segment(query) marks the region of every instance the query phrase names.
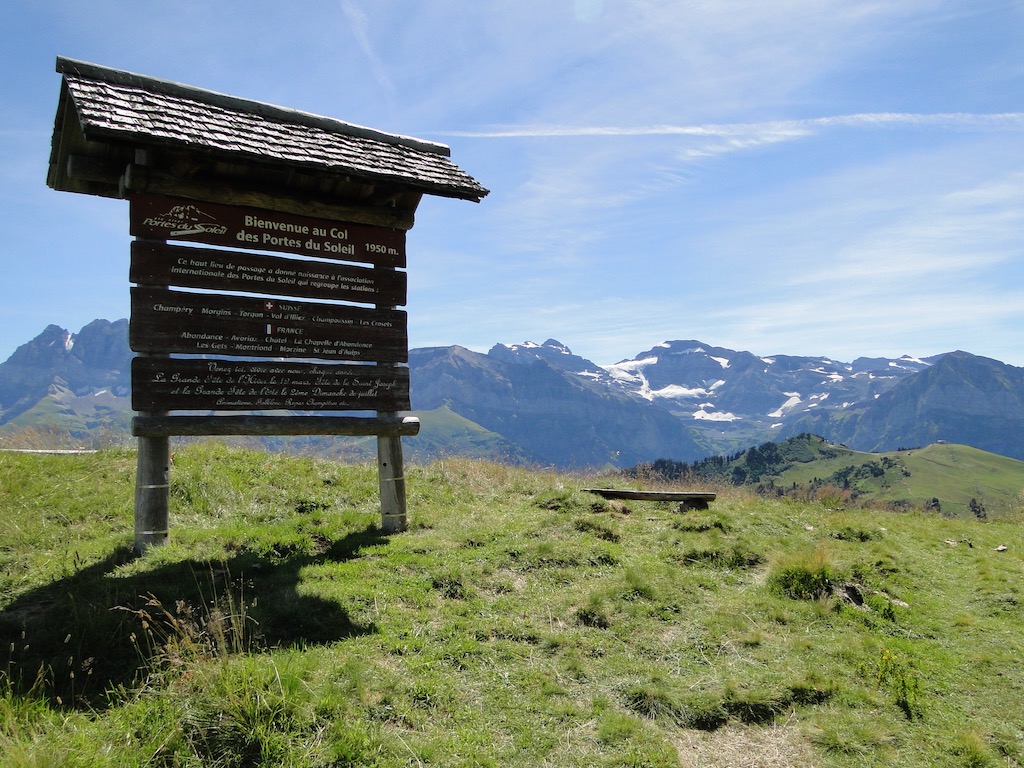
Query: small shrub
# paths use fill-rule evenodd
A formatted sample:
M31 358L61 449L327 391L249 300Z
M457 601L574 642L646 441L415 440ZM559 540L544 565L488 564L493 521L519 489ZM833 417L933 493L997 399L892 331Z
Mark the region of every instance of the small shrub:
M682 714L682 708L669 691L656 681L649 683L640 683L630 686L624 693L624 697L627 708L639 715L650 719L665 718L678 721Z
M431 586L445 598L455 600L463 600L466 596L466 590L460 575L453 573L446 573L435 576L432 580Z
M789 708L791 702L788 697L766 689L743 690L732 686L727 686L723 703L723 708L728 715L746 724L763 725L772 722L777 715Z
M717 530L723 533L729 532L730 528L729 524L720 517L702 516L696 516L692 517L681 517L676 519L673 523L673 527L680 532L701 533Z
M689 549L673 558L684 565L702 565L719 568L744 570L756 567L764 562L764 558L760 553L746 548L741 543L735 543L729 546L696 548Z
M687 697L681 704L680 726L705 731L714 731L722 727L728 722L729 716L721 696L716 694L702 693Z
M293 764L301 752L301 733L309 724L302 710L306 694L305 686L265 657L251 656L216 667L194 667L195 675L188 680L192 688L191 706L182 721L181 728L185 738L204 764L241 768L245 766Z
M647 575L630 567L626 572L624 576L625 585L622 594L623 599L628 600L636 600L640 599L653 600L656 596L656 592L654 587Z
M612 624L606 612L603 598L599 595L591 595L586 605L579 607L575 612L575 618L578 623L584 626L602 629L606 629Z
M822 679L818 674L812 672L804 678L790 685L789 690L789 697L794 704L801 705L819 705L831 700L836 694L838 686L834 681Z
M768 579L769 586L786 597L801 600L816 600L831 596L835 585L842 580L838 570L830 561L826 552L819 548L812 552L793 555L782 558L771 568Z
M882 539L884 534L880 531L870 531L852 526L847 525L841 527L829 534L832 538L843 541L859 543Z
M353 767L370 764L373 757L372 745L373 741L367 724L358 720L352 721L342 720L334 723L328 732L327 737L329 745L328 754L332 761L331 765L341 768Z
M619 561L618 557L612 549L605 546L600 546L587 555L587 563L592 566L599 567L605 567L618 565Z
M1009 765L1009 761L1005 762L997 757L989 747L982 735L972 731L960 734L957 738L952 751L959 759L959 765L965 768L994 768L1001 765Z
M841 508L848 504L851 495L850 491L832 484L825 484L817 489L817 499L824 507L832 509Z
M828 754L841 755L855 758L872 754L888 746L894 741L894 737L883 721L875 717L859 716L853 713L840 714L823 722L819 729L812 732L811 741Z
M643 724L634 717L612 710L602 714L597 731L597 737L600 742L607 745L613 745L624 742L628 742L640 736L643 730Z
M550 489L539 494L534 498L533 503L537 507L554 511L565 511L575 506L572 492L564 490Z
M242 654L260 646L261 642L256 623L248 614L249 605L228 590L208 603L198 607L183 600L177 600L173 608L167 607L151 593L142 607L135 609L119 605L116 609L133 615L139 622L139 631L131 634L129 638L146 664L154 671L161 665L177 667L190 660L224 658L232 654Z
M890 691L894 698L896 705L901 709L908 720L914 720L923 716L920 701L920 684L916 673L908 663L894 652L887 648L883 648L880 653L877 672L877 679L880 685Z
M618 542L620 538L619 534L606 523L589 518L581 518L574 521L574 527L577 531L591 534L602 540L613 542Z

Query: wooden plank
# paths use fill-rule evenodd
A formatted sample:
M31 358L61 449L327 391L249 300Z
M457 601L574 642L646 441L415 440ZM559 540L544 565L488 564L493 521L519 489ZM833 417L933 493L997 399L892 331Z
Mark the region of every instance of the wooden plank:
M708 502L716 500L716 494L707 492L667 492L584 488L583 491L596 494L608 499L639 500L677 502Z
M408 358L407 317L404 311L237 296L193 293L156 288L132 288L129 345L136 352L227 355L231 356L313 358L340 361L406 362Z
M350 222L406 230L411 229L414 224L414 212L421 196L413 190L402 190L400 200L408 199L405 203L394 206L353 205L324 199L323 195L312 197L299 191L277 189L273 191L245 186L245 179L235 179L231 183L209 178L198 180L173 175L130 163L120 181L121 198L130 193L151 193L183 197L197 201L246 206L312 216L328 220Z
M161 359L138 357L132 360L132 408L137 411L189 410L194 411L281 410L315 411L346 410L409 411L409 368L351 364L322 364L281 361L255 361L198 359Z
M406 233L402 230L326 220L319 218L257 208L194 201L186 198L136 193L130 199L130 235L155 240L182 240L206 244L296 254L336 260L357 262L389 267L406 267Z
M255 435L266 436L330 435L335 436L413 436L419 432L420 422L416 417L397 417L393 418L342 416L262 416L248 415L226 416L177 416L139 416L134 418L132 424L133 435L142 437Z
M401 271L353 266L225 250L173 245L137 240L131 243L130 281L141 284L219 290L397 306L405 306L407 299L407 274Z
M72 154L67 157L66 175L70 179L75 180L99 182L112 185L117 185L124 168L123 162L103 158L91 157L79 154Z

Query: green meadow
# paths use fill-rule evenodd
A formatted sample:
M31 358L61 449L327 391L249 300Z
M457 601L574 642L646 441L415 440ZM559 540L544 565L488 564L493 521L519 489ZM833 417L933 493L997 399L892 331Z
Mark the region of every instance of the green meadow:
M205 442L176 447L171 474L172 536L169 545L131 556L135 454L117 448L84 455L0 454L0 766L700 766L704 768L800 766L1024 766L1024 558L1022 493L1007 491L1006 509L987 518L844 505L841 499L764 498L732 485L714 489L719 496L708 510L680 513L670 504L606 501L580 489L600 485L642 487L621 477L557 474L482 461L450 460L407 467L410 530L387 537L379 531L376 466L278 455Z
M708 457L691 464L663 459L631 469L629 474L650 479L697 483L712 482L746 485L767 496L819 499L834 507L888 507L895 510L928 509L948 517L974 517L980 519L1017 515L1022 505L1024 482L1024 462L964 445L942 443L881 453L858 452L811 434L803 434L778 443L768 442L731 456Z

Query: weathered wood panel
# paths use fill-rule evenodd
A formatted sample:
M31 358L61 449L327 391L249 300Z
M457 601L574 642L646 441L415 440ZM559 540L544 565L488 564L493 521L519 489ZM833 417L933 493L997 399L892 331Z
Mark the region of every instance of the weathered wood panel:
M131 247L130 281L147 285L166 285L214 290L222 290L395 306L405 306L407 299L407 273L395 270L350 266L234 251L171 245L133 240Z
M267 180L264 169L240 164L218 164L215 174L196 179L133 164L124 167L122 162L117 171L120 177L113 184L115 193L120 189L120 196L145 192L188 198L192 200L281 211L324 219L406 230L414 226L414 212L423 194L413 190L402 190L394 203L378 206L348 191L361 182L352 177L339 177L333 174L311 174L289 170L284 183L271 181L285 176L280 170ZM172 158L167 161L187 168L196 165L195 157L184 152L179 164ZM73 177L69 179L92 179L87 176Z
M323 364L276 361L261 362L201 359L165 359L140 357L132 360L132 408L137 411L327 410L405 411L410 409L409 394L409 368L400 367L347 364Z
M130 233L137 237L158 240L182 240L207 244L304 255L322 258L401 268L406 267L406 236L404 231L366 225L345 223L275 211L194 201L188 199L136 193L130 199Z
M404 311L250 297L192 293L158 288L132 288L129 345L136 352L228 355L229 356L315 358L338 361L406 362L408 358L407 317Z
M143 437L191 436L212 435L218 436L239 435L276 436L317 435L352 436L412 436L418 434L421 422L415 417L302 416L233 415L229 416L197 416L175 415L171 416L137 416L132 421L133 435Z

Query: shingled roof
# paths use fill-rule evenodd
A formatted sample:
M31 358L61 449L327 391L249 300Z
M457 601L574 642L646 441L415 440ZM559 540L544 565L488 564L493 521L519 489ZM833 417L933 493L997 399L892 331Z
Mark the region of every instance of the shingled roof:
M54 132L48 184L55 189L119 197L117 181L138 150L165 150L227 164L254 163L269 169L303 171L321 176L325 174L434 195L480 201L489 191L451 161L449 148L445 145L384 132L325 117L60 57L56 69L64 75ZM68 162L73 158L94 168L77 180Z

